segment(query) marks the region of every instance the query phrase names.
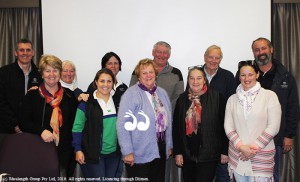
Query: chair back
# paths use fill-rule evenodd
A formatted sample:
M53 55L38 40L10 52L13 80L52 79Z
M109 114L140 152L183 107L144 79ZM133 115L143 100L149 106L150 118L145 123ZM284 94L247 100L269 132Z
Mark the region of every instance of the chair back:
M32 134L23 132L19 134L10 134L4 138L0 146L0 174L6 173L8 177L40 177L38 178L45 177L48 179L50 177L59 177L59 164L58 160L57 149L54 143L45 143L39 135Z

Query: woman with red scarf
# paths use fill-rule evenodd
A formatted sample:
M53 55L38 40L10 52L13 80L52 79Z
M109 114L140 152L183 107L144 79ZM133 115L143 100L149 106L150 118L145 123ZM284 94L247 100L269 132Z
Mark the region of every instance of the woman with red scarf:
M54 142L57 147L58 155L60 166L60 173L62 177L68 177L73 175L74 169L76 164L72 144L72 128L76 111L77 103L76 99L71 90L62 87L59 81L61 76L62 67L62 63L60 59L52 55L45 55L41 57L39 65L39 71L41 74L44 81L37 89L29 91L26 96L23 107L23 119L21 122L22 131L40 135L44 142Z
M184 182L212 182L214 178L218 161L220 160L221 154L227 154L226 136L224 130L224 123L225 101L221 94L208 87L208 83L204 71L198 66L189 68L188 77L188 86L185 92L180 95L177 101L174 113L173 122L173 151L177 166L182 168Z

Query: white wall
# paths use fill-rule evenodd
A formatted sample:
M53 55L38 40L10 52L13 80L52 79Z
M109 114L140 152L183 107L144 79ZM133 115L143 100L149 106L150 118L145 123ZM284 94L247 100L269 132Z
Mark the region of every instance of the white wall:
M44 54L53 54L64 60L68 59L75 62L79 81L79 87L85 90L94 77L96 72L101 68L101 58L107 52L112 51L118 54L123 62L122 70L117 77L128 85L133 70L137 62L143 58L152 58L151 54L154 43L161 40L168 42L172 47L170 63L181 70L186 84L187 66L204 64L203 55L207 47L213 44L221 46L224 56L220 66L235 73L237 69L237 64L239 60L253 59L251 48L252 41L259 37L271 38L271 0L153 0L42 0Z

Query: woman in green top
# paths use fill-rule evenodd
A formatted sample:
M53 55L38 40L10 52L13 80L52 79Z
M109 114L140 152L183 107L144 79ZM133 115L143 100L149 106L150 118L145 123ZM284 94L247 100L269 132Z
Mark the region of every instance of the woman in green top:
M114 100L111 95L111 91L115 81L115 77L111 70L105 68L98 71L93 82L97 88L89 98L87 102L81 102L78 107L72 131L73 135L73 144L76 154L76 160L81 166L84 177L96 178L101 177L113 178L114 177L120 177L118 170L120 164L121 156L117 141L116 127L117 113Z

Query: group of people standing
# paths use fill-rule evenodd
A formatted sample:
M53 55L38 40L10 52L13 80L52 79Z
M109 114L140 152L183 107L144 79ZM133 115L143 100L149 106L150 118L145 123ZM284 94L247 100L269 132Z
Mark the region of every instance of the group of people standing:
M142 59L137 63L131 78L129 87L116 77L122 66L121 58L115 52L109 52L104 55L101 62L102 69L98 71L86 92L78 88L75 64L70 61L62 61L54 55L42 55L37 69L31 59L34 55L31 41L22 38L17 44L15 52L16 62L0 68L0 133L9 133L30 132L41 136L44 142L55 143L57 147L61 176L72 177L77 162L80 166L84 177L94 177L119 178L126 169L126 177L130 178L153 181L181 181L180 168L184 182L205 181L229 181L234 178L238 181L279 181L279 164L281 153L291 151L300 116L298 92L295 80L279 61L272 58L273 48L270 41L264 38L257 38L251 45L255 60L238 62L238 70L235 77L231 72L220 67L223 54L220 47L215 45L209 46L204 55L205 64L201 66L192 66L188 68L187 85L185 90L181 71L169 64L171 47L168 43L161 41L155 44L152 51L153 59Z

